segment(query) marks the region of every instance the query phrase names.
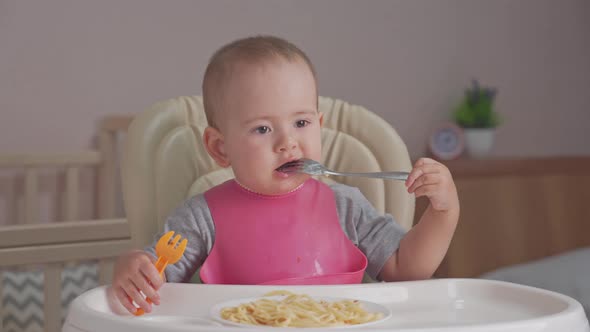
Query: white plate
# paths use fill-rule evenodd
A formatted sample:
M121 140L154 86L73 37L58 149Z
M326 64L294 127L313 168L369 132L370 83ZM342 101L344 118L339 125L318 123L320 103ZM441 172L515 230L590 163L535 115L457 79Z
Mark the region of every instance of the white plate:
M211 308L210 313L213 319L225 325L244 327L269 328L281 328L279 327L246 324L244 324L227 320L221 317L221 312L223 308L231 307L235 307L245 303L253 302L262 299L281 300L286 296L263 296L259 297L255 297L238 299L223 302L215 305ZM318 297L312 296L312 299L317 301L324 300L324 301L333 302L345 300L352 300L359 301L363 309L370 313L381 313L382 317L374 321L360 324L329 327L314 327L317 328L357 328L375 324L382 322L390 318L392 314L390 309L380 304L367 301L348 298L332 297Z

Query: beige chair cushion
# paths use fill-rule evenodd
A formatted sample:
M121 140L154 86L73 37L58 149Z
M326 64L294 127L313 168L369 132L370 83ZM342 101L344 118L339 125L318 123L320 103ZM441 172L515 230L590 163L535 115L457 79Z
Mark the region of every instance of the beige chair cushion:
M201 139L206 123L201 96L175 98L158 103L136 117L129 128L122 166L124 202L133 237L137 246L148 245L160 230L170 212L187 198L234 177L231 169L220 169L206 152ZM387 122L360 106L351 105L341 100L319 97L319 110L324 113L324 125L322 129L323 163L330 168L342 171L368 172L386 170L411 170L409 155L405 145L397 133ZM351 177L323 177L318 179L327 183L338 182L357 187L379 211L389 213L406 229L411 228L414 212L414 196L407 193L403 182Z

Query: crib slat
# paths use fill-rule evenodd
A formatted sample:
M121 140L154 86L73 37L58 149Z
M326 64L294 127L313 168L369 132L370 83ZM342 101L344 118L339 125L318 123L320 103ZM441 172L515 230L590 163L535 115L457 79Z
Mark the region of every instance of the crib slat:
M133 115L110 115L103 118L100 126L101 130L105 130L111 132L126 132L134 117Z
M21 211L19 208L21 203L17 198L18 194L17 185L16 187L17 182L15 178L12 178L0 195L3 195L5 198L5 206L6 208L5 213L6 220L9 220L8 224L23 224L18 220L23 218L20 212Z
M71 166L66 169L66 207L65 220L70 221L77 220L79 215L79 180L80 176L79 169L80 168Z
M27 168L25 174L25 190L24 213L25 217L24 222L27 224L39 223L39 203L38 180L38 174L36 168Z
M46 223L34 225L12 225L0 227L0 250L4 248L13 248L31 246L35 247L44 245L73 243L84 242L90 243L94 241L130 239L131 234L128 223L125 219L104 219L102 220L69 221L57 223Z
M62 268L61 264L48 264L44 271L44 327L45 332L59 332L61 329L62 306L61 301L61 276Z
M114 132L110 132L106 130L101 130L99 137L99 144L100 154L102 158L98 171L98 211L98 217L102 219L115 217L116 212L115 201L116 192L116 136Z
M5 266L17 266L35 264L63 262L68 261L89 260L106 257L113 257L117 256L133 247L131 239L124 240L96 241L65 244L46 245L35 247L0 248L0 267Z
M0 154L0 168L11 167L27 167L52 166L75 165L86 165L90 166L97 165L100 161L100 156L99 152L90 150L71 153L43 154L20 153L22 154Z
M113 271L114 269L115 259L109 258L104 258L99 261L99 266L98 264L99 272L99 285L106 285L111 283L112 279Z
M4 292L3 288L4 284L4 277L3 272L1 267L0 269L0 331L4 331L4 325L3 327L4 321L3 316L1 313L5 312L3 306Z

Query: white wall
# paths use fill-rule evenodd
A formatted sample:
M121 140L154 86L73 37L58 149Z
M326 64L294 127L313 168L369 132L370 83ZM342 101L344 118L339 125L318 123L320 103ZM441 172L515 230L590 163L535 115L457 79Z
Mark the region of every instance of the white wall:
M103 115L140 112L153 102L178 95L200 94L201 77L209 57L216 48L233 39L253 34L275 34L292 40L308 53L318 69L321 94L344 99L365 106L381 115L399 130L413 157L423 156L429 131L438 123L448 118L451 109L473 77L499 88L497 108L507 120L499 129L494 155L500 156L574 155L590 153L590 1L584 0L460 0L354 1L334 0L164 1L124 0L83 1L71 0L33 1L0 0L0 152L31 151L55 152L76 150L92 145L97 122Z

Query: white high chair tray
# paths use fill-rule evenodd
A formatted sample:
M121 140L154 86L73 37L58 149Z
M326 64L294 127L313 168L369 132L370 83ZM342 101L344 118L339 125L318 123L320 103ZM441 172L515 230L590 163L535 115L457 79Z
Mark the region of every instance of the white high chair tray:
M162 331L184 331L245 332L260 331L262 327L239 327L219 324L211 315L211 309L217 304L244 298L258 297L272 290L285 290L320 297L352 298L379 304L391 309L391 316L382 322L357 328L346 328L341 331L430 331L475 331L480 332L503 331L569 331L590 332L588 321L580 303L570 297L557 293L527 286L504 282L479 279L435 279L424 281L346 285L312 286L257 286L182 284L167 283L160 289L161 305L155 306L153 311L140 317L131 316L113 297L111 289L105 286L93 289L79 296L72 304L63 328L63 332L88 332L101 331L116 332L139 331L145 332ZM275 330L304 331L325 331L326 328L279 328ZM341 330L338 328L329 328L330 332Z

